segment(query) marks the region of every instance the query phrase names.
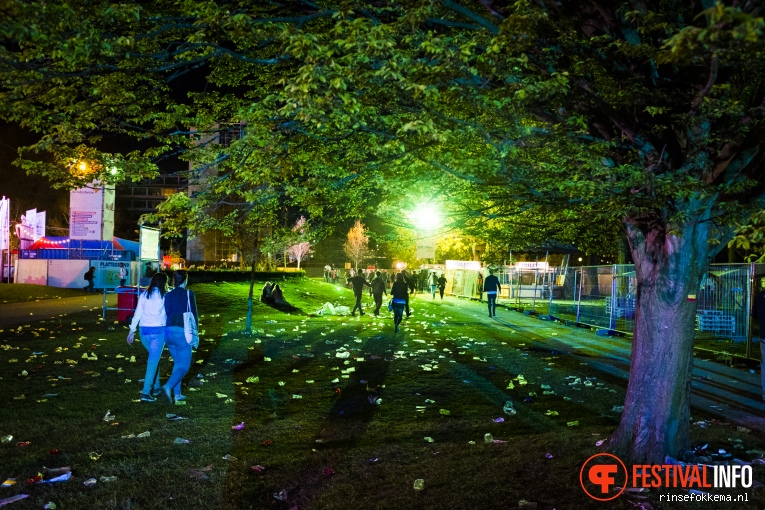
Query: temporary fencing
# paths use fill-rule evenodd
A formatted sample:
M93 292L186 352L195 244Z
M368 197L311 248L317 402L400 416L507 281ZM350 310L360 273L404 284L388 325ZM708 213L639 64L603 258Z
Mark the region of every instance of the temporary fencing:
M637 282L634 265L617 265L602 266L519 268L511 266L497 269L502 287L500 302L511 307L603 329L630 334L634 331L637 296ZM713 264L703 278L696 296L697 304L695 334L698 339L725 339L736 343L750 341L753 331L756 338L760 329L751 319L752 298L761 278L765 278L765 264ZM477 297L477 271L460 270L452 273L451 294L466 297ZM758 355L758 349L748 349L752 355Z

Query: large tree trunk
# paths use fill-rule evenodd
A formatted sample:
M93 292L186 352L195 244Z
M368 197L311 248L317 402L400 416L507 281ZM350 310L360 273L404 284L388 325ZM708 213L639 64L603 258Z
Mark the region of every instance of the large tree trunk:
M654 223L649 228L627 223L627 231L637 276L637 300L629 382L620 424L610 439L609 448L630 463L662 463L666 455L676 456L689 447L690 415L690 387L693 358L693 344L696 303L688 297L697 293L701 277L707 269L711 259L721 246L708 243L712 238L720 238L720 232L710 230L711 223L701 204L687 210L697 221L679 227Z

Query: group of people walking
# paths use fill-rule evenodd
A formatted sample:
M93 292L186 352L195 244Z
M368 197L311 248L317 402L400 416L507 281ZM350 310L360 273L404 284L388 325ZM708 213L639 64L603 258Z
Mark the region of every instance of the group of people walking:
M198 325L198 316L194 292L186 289L187 279L187 271L179 270L174 272L174 289L167 292L167 274L159 272L153 275L147 289L140 294L127 339L129 346L133 343L138 328L141 342L147 350L149 354L141 397L141 402L154 402L161 396L169 403L186 401L186 396L181 393L181 381L191 368L192 350L198 346L187 342L184 330L184 313L191 312ZM166 344L173 359L173 370L164 385L160 385L159 363Z
M394 323L396 333L405 313L408 318L410 314L409 300L410 296L416 294L420 282L425 282L434 300L438 290L441 299L443 299L447 281L444 275L424 270L410 274L404 269L391 279L389 308L394 312ZM354 291L355 303L350 315L355 316L357 309L361 316L365 315L362 303L364 287L369 287L370 295L374 297L375 306L373 314L378 317L383 301L383 296L388 294L388 274L384 271L369 272L369 278L363 273L352 272L351 276L347 278L347 283ZM501 285L498 277L494 275L494 270L489 269L489 274L485 279L479 271L478 290L480 296L486 293L489 317L494 317L496 313L496 299L501 290Z

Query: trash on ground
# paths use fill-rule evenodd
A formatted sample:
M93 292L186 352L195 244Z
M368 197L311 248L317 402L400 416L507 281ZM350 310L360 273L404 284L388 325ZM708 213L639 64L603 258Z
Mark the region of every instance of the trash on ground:
M11 496L11 497L0 500L0 507L4 506L9 504L26 498L30 496L27 494L18 494L20 495Z
M97 480L94 478L89 478L82 484L86 486L87 487L92 487L96 485L97 484Z
M176 437L173 443L176 444L190 444L190 440L179 437Z
M423 490L424 488L424 479L416 479L413 484L413 489L416 490Z
M201 468L196 469L192 468L189 469L189 473L192 478L196 478L204 480L209 480L209 476L205 473L212 470L212 464Z
M111 414L109 410L108 409L102 420L106 422L113 421L115 420L116 416Z

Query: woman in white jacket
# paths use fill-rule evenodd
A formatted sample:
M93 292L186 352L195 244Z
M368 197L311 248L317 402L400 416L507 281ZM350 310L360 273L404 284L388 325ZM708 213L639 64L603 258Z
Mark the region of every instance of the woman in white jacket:
M161 391L159 372L158 368L162 352L165 345L165 338L166 315L164 305L164 297L167 287L167 276L163 273L157 273L152 278L146 291L140 294L134 316L130 325L130 331L127 337L127 344L132 345L136 329L140 323L140 332L141 342L147 350L149 354L141 398L141 402L154 402Z

